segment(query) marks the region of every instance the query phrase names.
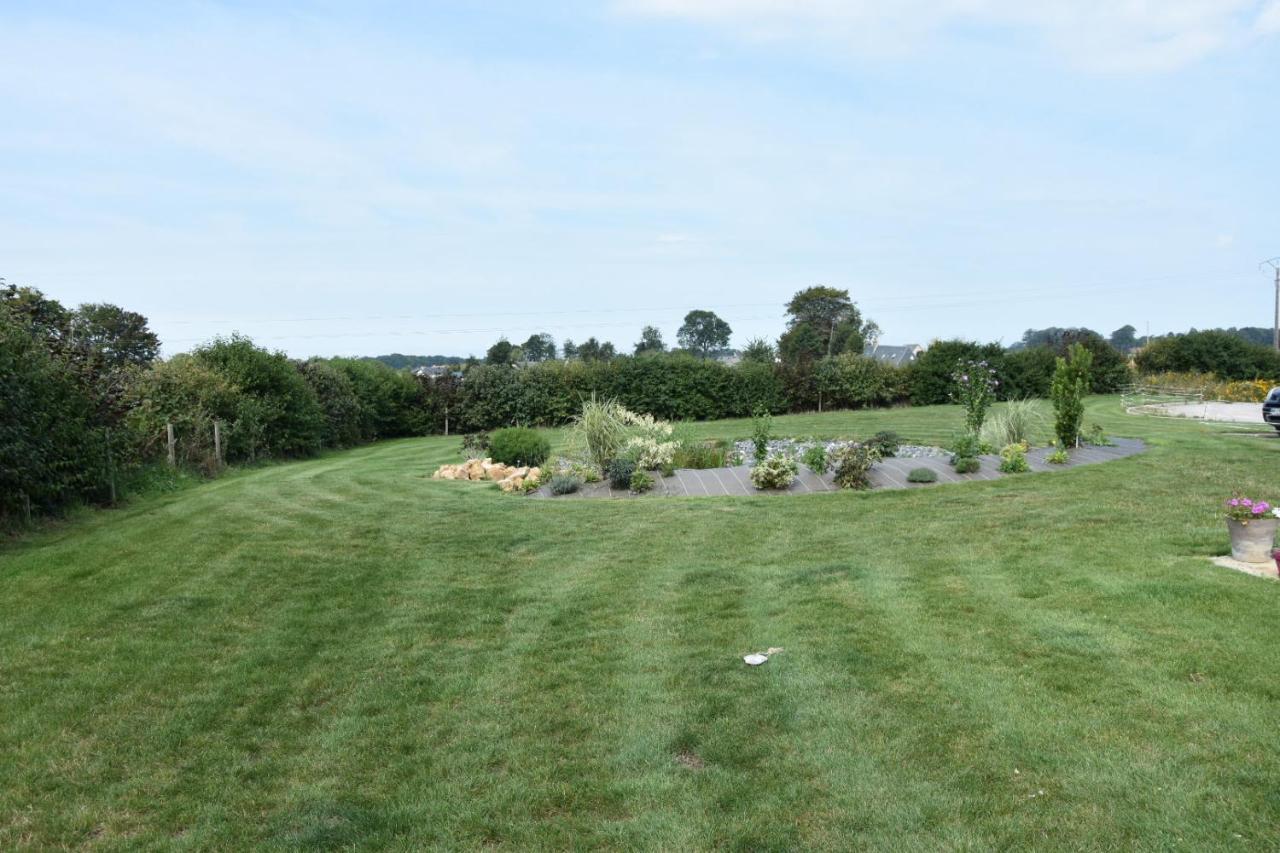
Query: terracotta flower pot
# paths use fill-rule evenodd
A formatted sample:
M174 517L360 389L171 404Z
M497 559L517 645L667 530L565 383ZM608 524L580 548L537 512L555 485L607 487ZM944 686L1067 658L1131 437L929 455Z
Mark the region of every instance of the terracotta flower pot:
M1228 518L1227 525L1230 533L1232 556L1235 560L1250 563L1266 563L1273 552L1277 528L1280 524L1280 518L1260 518L1246 522L1242 522Z

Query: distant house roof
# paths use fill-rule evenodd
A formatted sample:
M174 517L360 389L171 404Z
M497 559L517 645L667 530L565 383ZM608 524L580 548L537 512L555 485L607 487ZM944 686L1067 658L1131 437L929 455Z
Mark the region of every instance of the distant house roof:
M450 374L460 378L463 374L459 371L457 371L450 365L426 365L418 367L412 371L414 375L434 380Z
M864 354L884 363L897 367L905 366L911 363L924 351L923 347L917 344L898 345L870 344L864 349Z

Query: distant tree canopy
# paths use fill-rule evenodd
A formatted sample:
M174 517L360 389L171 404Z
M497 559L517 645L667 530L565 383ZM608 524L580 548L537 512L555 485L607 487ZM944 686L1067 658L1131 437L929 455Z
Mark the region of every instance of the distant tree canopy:
M523 354L524 360L531 362L540 362L555 359L557 352L556 344L553 337L547 333L537 333L529 337L521 347Z
M875 323L864 320L857 306L850 298L848 291L824 286L815 286L797 292L787 304L788 328L779 340L778 351L785 362L793 364L811 361L844 353L862 354L868 339L878 335L879 330Z
M757 337L748 340L741 354L742 360L746 362L766 364L774 364L776 353L774 345L765 338Z
M1256 344L1225 331L1194 331L1183 334L1154 339L1136 354L1135 362L1139 369L1148 373L1171 371L1212 373L1226 380L1263 379L1280 379L1280 354L1268 347Z
M647 324L642 330L640 340L635 344L634 353L638 355L649 353L662 353L667 349L659 329Z
M381 355L374 357L368 357L364 360L376 361L394 369L415 368L421 366L434 366L460 364L465 361L465 357L461 356L437 355L410 355L394 353L386 355Z
M485 363L496 365L508 365L514 362L514 357L516 349L505 337L500 339L487 349Z
M1091 338L1101 338L1100 334L1093 330L1083 327L1050 327L1042 329L1027 329L1020 340L1008 348L1014 350L1042 346L1048 346L1056 350L1060 348L1065 352L1071 343Z
M565 360L573 359L578 357L578 347L573 340L566 338L562 344L562 353Z
M1138 344L1135 327L1131 325L1126 325L1112 332L1108 340L1110 344L1122 353L1127 353L1136 348Z
M614 346L611 342L601 343L593 336L577 346L577 356L580 360L589 362L598 361L609 361L617 355Z
M711 311L703 310L692 310L686 315L677 335L680 346L689 352L703 358L717 351L728 347L732 330L728 323Z
M146 316L107 303L81 304L71 317L71 337L77 347L82 347L93 353L109 368L144 367L156 359L160 349L159 338L148 328Z

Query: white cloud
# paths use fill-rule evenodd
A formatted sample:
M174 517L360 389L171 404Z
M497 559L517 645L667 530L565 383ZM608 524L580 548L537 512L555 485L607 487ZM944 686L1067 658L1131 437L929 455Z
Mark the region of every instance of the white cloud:
M727 27L744 38L759 41L813 38L831 41L865 56L921 49L929 37L955 27L1004 28L1048 42L1074 66L1097 72L1167 71L1177 69L1244 40L1280 32L1280 0L1271 0L1260 8L1257 0L1035 0L910 0L888 3L877 0L619 0L618 8L626 13L688 20Z

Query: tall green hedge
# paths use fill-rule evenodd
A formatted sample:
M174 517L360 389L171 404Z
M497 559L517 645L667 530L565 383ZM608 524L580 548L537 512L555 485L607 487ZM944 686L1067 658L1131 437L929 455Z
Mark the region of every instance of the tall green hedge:
M30 328L0 309L0 519L25 517L29 513L52 512L73 501L96 498L104 492L107 479L104 429L94 421L94 406L65 361L55 358L32 333Z

